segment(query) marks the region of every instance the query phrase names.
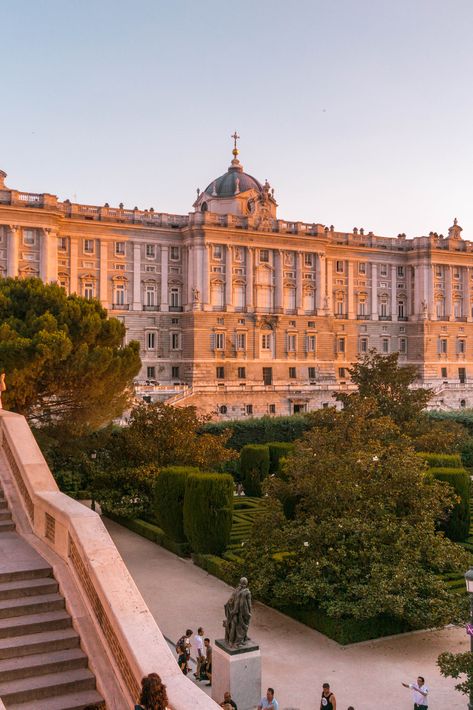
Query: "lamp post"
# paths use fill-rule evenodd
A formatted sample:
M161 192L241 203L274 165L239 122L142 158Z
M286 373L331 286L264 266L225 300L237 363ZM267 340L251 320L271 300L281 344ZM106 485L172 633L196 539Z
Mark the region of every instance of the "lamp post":
M467 591L469 595L470 605L470 621L473 626L473 568L470 568L465 574L465 579ZM469 710L473 710L473 690L470 690L469 701L468 706ZM470 653L473 653L473 635L470 634ZM470 682L472 680L470 677Z

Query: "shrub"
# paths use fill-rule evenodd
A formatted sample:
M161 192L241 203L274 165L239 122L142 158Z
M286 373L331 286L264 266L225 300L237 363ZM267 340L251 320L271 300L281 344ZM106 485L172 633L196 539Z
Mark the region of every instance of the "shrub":
M153 505L153 510L157 523L164 531L168 537L177 542L184 542L186 538L184 531L184 519L183 514L185 490L187 477L192 473L197 473L198 469L194 467L174 466L162 468L156 480L154 486Z
M288 416L252 418L247 420L236 420L221 422L211 422L202 426L202 431L213 434L220 434L230 430L231 435L225 446L240 450L247 444L268 443L273 441L284 442L291 442L301 437L311 426L309 415L297 414Z
M193 473L187 477L184 502L184 531L193 551L199 553L219 555L225 550L229 542L232 523L233 493L233 479L229 474Z
M461 450L461 456L463 465L468 468L473 468L473 439L469 439L463 446Z
M470 478L467 472L462 468L430 468L429 473L434 479L447 482L454 490L456 494L460 497L460 501L454 505L448 516L448 518L441 526L447 537L454 541L463 541L468 537L470 526Z
M268 474L270 467L270 457L268 445L257 445L251 444L243 447L240 456L240 470L246 495L254 496L262 496L261 483Z
M270 473L279 473L281 465L282 459L286 458L294 449L294 444L287 442L272 442L268 444L270 463Z
M150 511L155 480L160 470L155 465L145 465L134 468L125 468L114 471L103 471L94 476L94 498L99 502L104 513L111 512L125 518L139 518Z
M447 454L439 453L419 452L418 456L428 463L429 468L456 468L454 469L462 468L462 460L460 454Z

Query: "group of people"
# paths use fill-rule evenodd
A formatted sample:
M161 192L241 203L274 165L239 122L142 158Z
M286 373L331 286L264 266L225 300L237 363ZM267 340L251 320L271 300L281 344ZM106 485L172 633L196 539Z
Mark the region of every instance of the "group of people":
M212 681L212 647L209 638L204 636L204 630L200 626L194 638L194 643L197 655L196 662L196 669L194 672L194 676L197 681L207 681L206 685L211 687ZM187 629L185 633L179 640L176 645L176 652L178 656L178 665L185 676L192 670L189 665L191 653L193 630Z

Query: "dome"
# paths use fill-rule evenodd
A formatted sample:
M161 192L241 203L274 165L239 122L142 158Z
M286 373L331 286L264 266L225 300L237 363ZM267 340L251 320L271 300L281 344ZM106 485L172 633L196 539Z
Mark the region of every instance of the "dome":
M220 197L231 197L237 194L253 189L261 193L263 188L259 182L252 176L244 172L241 166L237 167L232 166L226 173L210 183L205 191L209 195Z

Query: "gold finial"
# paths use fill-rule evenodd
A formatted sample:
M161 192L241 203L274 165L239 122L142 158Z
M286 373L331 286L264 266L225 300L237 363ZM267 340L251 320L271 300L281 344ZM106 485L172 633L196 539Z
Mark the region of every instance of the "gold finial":
M234 133L234 134L231 135L231 137L234 141L234 147L232 153L234 155L235 159L239 153L239 151L237 147L237 140L241 139L240 138L239 134L238 136L236 129Z

